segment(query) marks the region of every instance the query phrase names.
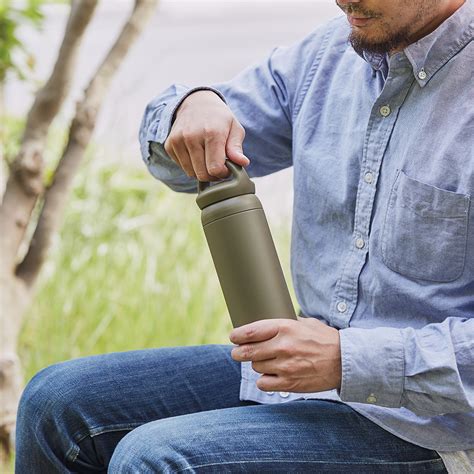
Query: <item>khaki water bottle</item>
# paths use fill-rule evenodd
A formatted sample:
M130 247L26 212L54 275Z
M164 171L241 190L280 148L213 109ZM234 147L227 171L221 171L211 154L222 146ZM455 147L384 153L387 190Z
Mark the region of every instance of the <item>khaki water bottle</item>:
M274 244L261 203L255 194L255 186L242 167L227 160L226 164L232 174L232 179L212 185L208 183L199 182L199 193L196 201L202 212L202 224L233 325L237 327L258 320L276 318L297 319Z

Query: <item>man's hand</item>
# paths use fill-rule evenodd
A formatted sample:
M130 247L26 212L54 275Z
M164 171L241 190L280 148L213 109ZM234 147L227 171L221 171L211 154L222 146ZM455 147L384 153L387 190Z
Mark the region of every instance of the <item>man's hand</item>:
M339 333L337 329L332 328L313 318L308 318L296 321L284 319L262 320L234 329L229 336L232 343L239 345L232 350L232 358L237 361L252 361L252 368L263 375L257 380L257 386L260 390L269 391L282 391L308 393L340 388L342 374Z
M242 145L245 136L245 132L228 107L213 91L197 91L188 96L179 107L169 136L164 145L165 151L190 177L194 177L201 181L213 181L227 177L230 173L224 163L226 157L235 163L246 167L249 163L249 159L243 154Z

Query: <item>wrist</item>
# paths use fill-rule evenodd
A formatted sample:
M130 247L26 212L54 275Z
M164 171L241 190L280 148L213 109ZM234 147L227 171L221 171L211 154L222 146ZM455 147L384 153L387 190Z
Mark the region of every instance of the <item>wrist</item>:
M190 107L194 107L198 104L209 104L214 102L219 105L225 103L224 98L217 91L206 89L197 89L191 91L182 101L177 107L174 116L174 120L178 117L180 113L184 111Z

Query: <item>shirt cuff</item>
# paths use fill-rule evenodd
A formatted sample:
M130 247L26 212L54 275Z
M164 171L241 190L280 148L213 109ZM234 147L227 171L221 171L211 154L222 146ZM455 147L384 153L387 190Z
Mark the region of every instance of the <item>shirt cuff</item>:
M402 334L401 330L396 328L379 328L371 329L347 328L339 331L341 344L342 372L342 378L340 394L341 401L365 403L388 407L400 407L404 386L404 350Z

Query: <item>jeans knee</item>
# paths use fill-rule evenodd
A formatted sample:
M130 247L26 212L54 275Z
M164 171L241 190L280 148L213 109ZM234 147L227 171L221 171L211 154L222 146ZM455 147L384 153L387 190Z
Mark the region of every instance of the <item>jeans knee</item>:
M118 444L115 449L108 468L108 473L133 474L151 474L159 472L166 474L170 474L179 471L186 462L179 449L173 441L173 436L166 428L167 420L162 420L143 425L127 434ZM161 423L164 425L162 430L159 429Z
M19 438L29 432L34 432L36 437L53 429L58 426L58 420L66 409L74 405L75 394L73 389L75 385L71 383L71 372L68 368L68 362L56 364L43 369L34 376L27 385L22 394L19 405L17 421L17 443Z
M54 379L51 372L54 372L54 366L43 369L37 373L30 381L25 388L20 399L17 421L17 427L23 427L23 425L36 425L45 414L47 409L55 395L55 392L51 384Z

